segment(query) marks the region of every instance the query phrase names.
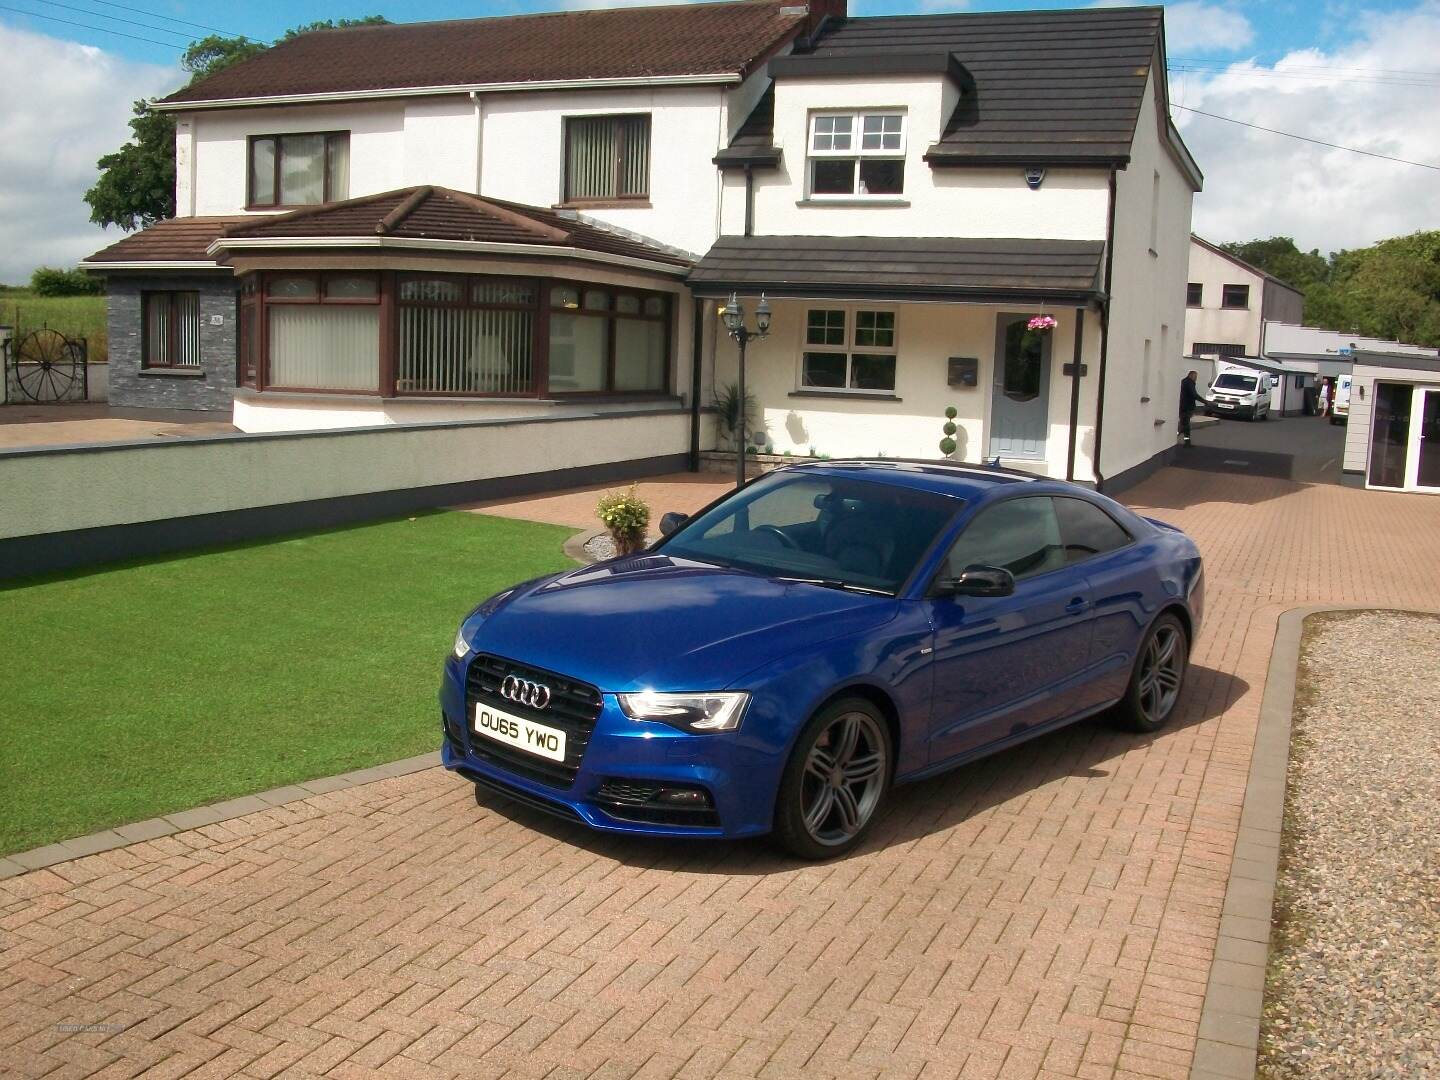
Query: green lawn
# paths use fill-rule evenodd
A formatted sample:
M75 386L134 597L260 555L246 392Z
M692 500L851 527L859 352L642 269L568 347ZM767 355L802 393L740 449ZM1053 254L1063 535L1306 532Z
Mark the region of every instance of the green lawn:
M439 510L403 519L152 559L0 587L0 855L176 810L425 752L439 745L437 690L440 664L466 611L509 584L572 565L562 552L568 528Z
M0 324L16 328L17 336L46 326L60 331L71 337L84 337L87 341L89 359L95 363L108 359L108 340L106 318L106 300L105 296L40 297L23 288L0 287Z

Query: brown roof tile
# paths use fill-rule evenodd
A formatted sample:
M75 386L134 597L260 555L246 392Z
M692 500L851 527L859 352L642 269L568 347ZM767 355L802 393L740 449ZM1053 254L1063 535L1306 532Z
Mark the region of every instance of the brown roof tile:
M402 239L431 239L531 245L539 247L566 247L687 266L693 261L679 252L583 221L574 215L487 198L442 187L425 186L408 188L263 218L248 217L224 230L226 236L236 238L346 238L382 235Z
M127 235L115 243L87 257L85 263L127 262L212 261L206 250L228 227L251 219L243 216L197 216L171 219L159 222L143 230Z
M357 27L305 33L162 99L171 103L285 95L342 93L438 86L469 86L499 83L747 73L801 28L806 18L799 4L788 7L776 0L745 0L738 2L560 12L496 18Z

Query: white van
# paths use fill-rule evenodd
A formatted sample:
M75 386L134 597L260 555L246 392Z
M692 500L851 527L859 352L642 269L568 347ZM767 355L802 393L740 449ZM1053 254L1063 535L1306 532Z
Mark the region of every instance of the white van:
M1336 425L1342 422L1348 422L1348 415L1350 402L1352 378L1351 374L1341 374L1337 378L1334 390L1334 400L1331 404L1329 415L1329 420L1332 425Z
M1222 364L1210 388L1210 396L1205 408L1206 415L1240 417L1251 420L1267 420L1271 408L1273 384L1269 373L1239 366Z

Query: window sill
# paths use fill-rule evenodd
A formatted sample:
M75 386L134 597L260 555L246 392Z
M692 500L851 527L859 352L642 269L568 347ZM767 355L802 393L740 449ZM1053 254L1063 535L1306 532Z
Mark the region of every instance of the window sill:
M907 207L911 205L910 200L902 197L878 196L858 196L852 197L841 196L835 197L804 198L796 201L796 207L855 207L859 206L880 207Z
M141 367L137 373L141 376L174 377L185 378L203 378L207 375L204 368L173 367Z
M891 393L839 390L828 391L820 390L798 390L788 393L789 397L830 399L835 400L872 400L879 401L900 402L904 399Z
M617 199L613 200L588 200L564 202L551 205L553 210L561 210L626 209L652 209L652 203L647 199Z

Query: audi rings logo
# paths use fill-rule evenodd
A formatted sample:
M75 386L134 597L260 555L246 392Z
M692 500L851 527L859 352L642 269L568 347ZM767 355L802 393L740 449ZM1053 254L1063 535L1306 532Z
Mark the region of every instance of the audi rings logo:
M507 675L500 686L500 694L511 701L538 709L545 709L550 703L553 694L548 686L520 678L514 675Z

